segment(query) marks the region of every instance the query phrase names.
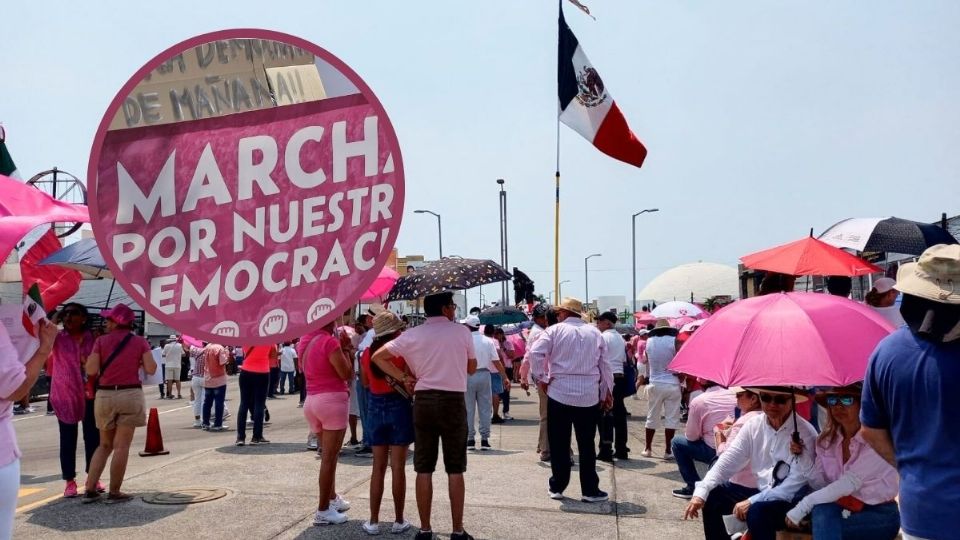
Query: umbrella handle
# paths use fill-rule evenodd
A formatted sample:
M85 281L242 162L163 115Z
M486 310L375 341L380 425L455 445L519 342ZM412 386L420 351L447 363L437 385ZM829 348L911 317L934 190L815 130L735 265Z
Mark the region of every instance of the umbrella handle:
M801 446L802 442L798 429L798 424L796 408L796 398L795 394L791 394L792 410L794 429L792 436L793 442Z

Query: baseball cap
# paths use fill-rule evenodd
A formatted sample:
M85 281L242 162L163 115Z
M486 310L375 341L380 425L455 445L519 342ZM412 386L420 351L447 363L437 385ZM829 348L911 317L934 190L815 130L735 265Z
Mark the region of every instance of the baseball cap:
M597 317L597 321L604 320L616 325L619 321L617 317L614 313L608 311L602 313Z
M462 320L461 323L467 326L474 328L479 328L481 325L480 319L475 315L471 315Z
M873 287L878 293L883 294L888 292L896 286L896 280L888 277L883 277L873 282Z

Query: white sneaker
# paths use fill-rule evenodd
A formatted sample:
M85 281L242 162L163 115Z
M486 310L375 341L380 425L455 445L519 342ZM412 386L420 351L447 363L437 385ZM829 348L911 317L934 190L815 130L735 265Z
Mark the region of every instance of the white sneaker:
M338 493L335 498L330 500L330 508L340 512L345 512L349 510L351 506L350 502L345 500Z
M408 522L404 521L399 523L398 522L394 522L391 527L391 534L399 534L404 532L409 529L412 525Z
M192 425L193 428L201 428L202 426L202 424L200 420L195 420L193 424Z
M515 418L510 415L505 413L502 415L503 420L512 420Z
M346 515L341 513L331 507L324 511L316 511L313 523L314 526L333 524L342 524L349 520Z
M551 499L556 500L560 500L564 499L564 496L562 492L552 492L552 491L548 489L548 494Z
M369 535L380 535L380 529L379 524L373 524L368 521L363 521L362 526L363 530Z
M641 456L644 457L648 458L652 457L652 451L650 450L644 450L641 452Z
M665 453L663 457L663 460L668 461L673 461L674 459L674 457L672 453Z

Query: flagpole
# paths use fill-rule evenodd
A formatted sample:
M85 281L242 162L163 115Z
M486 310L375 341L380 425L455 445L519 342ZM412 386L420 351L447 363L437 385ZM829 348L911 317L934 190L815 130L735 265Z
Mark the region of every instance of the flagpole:
M556 135L556 157L555 180L555 235L554 280L554 289L555 294L559 294L559 236L560 212L560 115L561 111L559 106L557 112ZM562 18L562 0L559 0L558 5L559 14ZM560 36L558 31L558 61L559 57ZM555 298L553 303L558 304L561 299ZM559 80L559 61L558 63L558 82Z

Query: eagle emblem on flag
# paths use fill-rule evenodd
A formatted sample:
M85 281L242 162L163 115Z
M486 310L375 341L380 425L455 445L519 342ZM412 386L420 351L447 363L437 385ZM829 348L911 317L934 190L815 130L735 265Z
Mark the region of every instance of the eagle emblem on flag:
M577 76L578 94L576 98L578 102L587 107L594 107L603 103L608 97L602 80L597 70L590 66L584 66L582 70L578 71Z

